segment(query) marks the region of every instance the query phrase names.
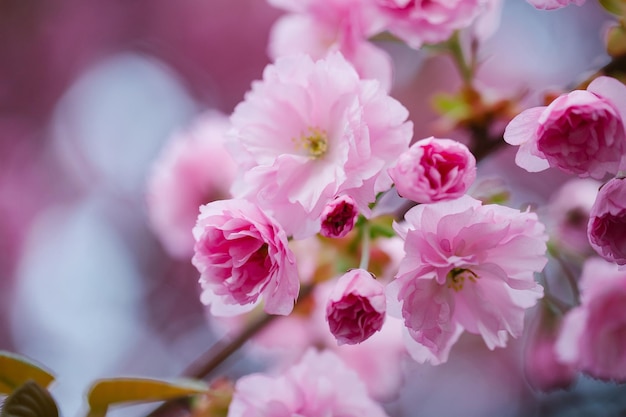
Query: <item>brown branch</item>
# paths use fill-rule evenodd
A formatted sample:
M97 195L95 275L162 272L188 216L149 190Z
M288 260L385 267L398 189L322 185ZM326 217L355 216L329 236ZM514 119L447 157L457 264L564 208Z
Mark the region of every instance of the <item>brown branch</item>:
M203 354L195 360L182 372L181 377L185 378L202 379L208 376L229 358L234 353L248 341L279 316L262 313L247 325L242 332L234 337L226 336L213 345ZM157 417L187 415L189 408L189 398L180 398L164 402L146 416L149 417ZM301 302L310 295L315 285L302 286L299 296L298 302Z

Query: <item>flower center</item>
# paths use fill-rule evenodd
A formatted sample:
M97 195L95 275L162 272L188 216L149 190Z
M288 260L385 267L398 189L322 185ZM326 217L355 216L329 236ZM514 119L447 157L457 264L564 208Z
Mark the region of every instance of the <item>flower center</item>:
M480 278L474 272L469 269L459 268L453 268L447 275L447 287L452 289L457 292L463 289L466 279L473 283L477 282L476 280Z
M317 128L309 128L309 135L303 134L297 144L303 147L311 158L316 159L320 158L327 152L328 148L328 139L327 135L325 131Z

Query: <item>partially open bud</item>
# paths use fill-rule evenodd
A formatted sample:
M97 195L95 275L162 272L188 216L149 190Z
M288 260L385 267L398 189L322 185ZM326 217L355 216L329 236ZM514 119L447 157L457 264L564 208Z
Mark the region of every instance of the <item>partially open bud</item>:
M588 236L591 244L598 254L608 261L616 263L626 270L626 179L618 178L614 178L609 181L600 189L595 202L591 210L588 226Z
M439 201L455 199L461 197L473 183L476 177L476 161L474 157L465 145L450 139L441 139L430 137L419 141L414 144L398 158L397 164L388 170L389 174L395 184L398 194L403 197L419 203L431 203Z
M354 200L349 195L343 195L338 197L326 206L321 216L321 226L320 235L332 238L341 238L348 234L354 227L359 213Z
M386 303L384 288L382 284L374 279L368 271L361 269L353 269L344 274L338 281L330 296L326 309L326 316L331 333L335 336L339 345L346 344L359 344L381 329L385 319Z

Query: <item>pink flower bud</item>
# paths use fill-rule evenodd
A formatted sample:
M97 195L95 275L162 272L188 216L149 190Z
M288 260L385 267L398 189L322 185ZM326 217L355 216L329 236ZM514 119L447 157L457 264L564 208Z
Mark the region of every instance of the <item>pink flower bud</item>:
M403 197L421 203L430 203L445 200L455 199L463 195L476 178L476 160L465 145L450 139L439 139L431 137L419 141L414 144L398 158L397 164L389 170L389 174L393 180L398 192Z
M320 235L332 238L341 238L348 234L354 227L359 213L354 200L349 195L344 195L338 197L327 205L321 216L321 228Z
M536 317L530 332L530 339L525 349L525 356L524 367L526 379L530 386L537 391L548 392L559 389L566 389L570 387L576 379L577 371L572 365L561 362L558 358L555 346L558 334L560 321L557 316L543 305L541 310Z
M600 190L591 211L588 226L588 234L590 243L599 255L608 260L616 263L619 265L626 265L626 180L615 178L605 184Z
M385 318L386 302L383 285L374 279L368 271L361 269L353 269L344 274L338 281L330 296L326 309L326 317L332 334L336 337L338 344L359 344L381 329Z

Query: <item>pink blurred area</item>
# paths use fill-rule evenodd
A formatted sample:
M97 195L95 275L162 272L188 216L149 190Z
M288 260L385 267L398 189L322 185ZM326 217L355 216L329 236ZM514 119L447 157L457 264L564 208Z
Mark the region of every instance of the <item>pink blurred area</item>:
M261 0L0 0L0 350L16 351L46 364L59 378L52 391L66 417L84 408L83 395L94 378L119 375L174 377L215 340L199 301L198 274L189 261L170 258L152 230L146 212L145 183L151 167L169 138L188 127L196 117L211 108L229 114L269 61L266 52L270 28L281 13ZM526 104L536 106L544 89L551 87L567 88L581 75L606 62L601 33L608 18L594 2L544 15L521 0L505 1L501 27L484 45L479 80L497 96L527 90ZM463 337L445 368L410 366L400 399L388 407L392 416L529 416L541 409L540 403L556 404L564 397L536 398L524 382L519 358L521 340L493 353L468 335ZM394 59L395 83L391 93L409 109L418 139L436 134L430 97L437 91L453 92L461 84L449 59L381 42ZM478 174L505 177L515 204L547 202L551 191L566 178L553 172L531 177L514 166L510 149L481 165ZM232 375L246 371L245 365L233 367Z

